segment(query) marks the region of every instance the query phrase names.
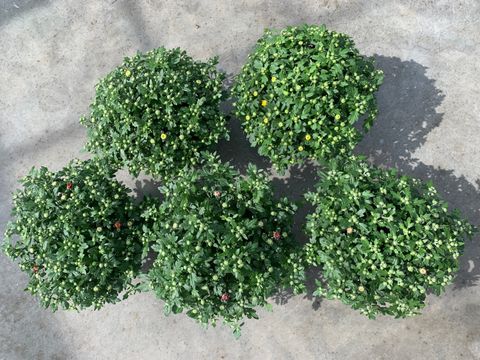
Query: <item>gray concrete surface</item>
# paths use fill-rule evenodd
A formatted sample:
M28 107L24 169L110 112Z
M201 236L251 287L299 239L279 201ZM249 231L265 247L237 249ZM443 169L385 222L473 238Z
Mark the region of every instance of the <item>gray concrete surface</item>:
M463 211L475 224L479 224L480 134L480 62L480 3L476 0L351 0L269 0L184 0L115 0L103 1L1 0L0 7L0 227L1 233L9 217L11 191L16 187L16 180L34 165L46 165L57 170L79 153L85 140L85 132L78 123L79 116L87 111L96 79L121 62L123 56L162 45L170 47L181 46L200 59L219 54L221 68L231 74L235 74L264 28L304 23L324 23L333 29L351 34L362 52L376 57L380 68L385 70L386 80L378 95L380 111L377 123L357 149L379 165L399 167L403 172L425 179L431 178L448 201ZM340 303L286 294L276 299L273 313L260 312L260 321L247 321L242 338L236 342L227 328L203 329L183 315L164 318L161 303L148 293L135 296L125 302L96 311L50 313L42 309L23 289L27 280L15 265L0 254L0 359L413 359L480 359L480 252L478 238L467 245L458 278L442 297L428 297L428 306L420 317L402 320L381 317L375 321L369 320ZM222 156L243 169L247 160L268 167L248 146L237 123L232 121L232 142L220 146ZM297 198L315 182L313 165L295 169L285 178L274 177L277 191ZM153 182L128 179L140 194L152 190Z

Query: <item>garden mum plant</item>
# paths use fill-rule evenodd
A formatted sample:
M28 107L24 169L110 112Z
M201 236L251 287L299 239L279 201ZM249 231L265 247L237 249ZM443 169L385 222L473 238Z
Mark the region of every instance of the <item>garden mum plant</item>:
M160 299L164 300L166 313L187 311L187 315L206 325L215 323L219 317L239 335L242 318L257 318L255 306L269 306L267 299L280 287L290 287L297 293L303 290L303 266L299 258L300 254L292 235L292 217L297 207L285 198L276 200L266 173L250 165L244 178L229 165L220 163L216 157L209 157L198 170L185 170L174 180L160 188L165 197L163 202L147 206L143 216L146 221L153 222L152 226L143 228L145 241L151 243L158 256L148 274L150 285Z
M260 39L234 83L232 95L235 99L235 113L241 120L244 129L252 145L257 146L260 155L268 157L277 169L282 170L295 163L301 163L307 158L319 160L329 159L341 155L348 155L361 138L361 133L353 126L359 119L363 119L364 130L369 129L377 113L375 93L383 79L383 72L376 70L372 59L362 56L356 48L352 39L346 35L329 30L324 26L303 25L296 27L289 27L279 32L267 30L264 36Z
M8 223L3 250L9 257L18 262L20 267L30 278L26 290L37 296L43 306L53 309L82 309L93 306L96 310L106 303L113 303L119 300L119 294L123 292L123 298L136 291L133 280L139 272L145 248L140 241L139 232L139 217L125 186L114 180L114 172L95 160L82 161L74 160L59 172L51 172L47 168L33 169L21 181L24 187L15 193L12 214L13 220Z
M122 65L112 71L96 85L96 92L90 115L79 120L88 128L88 141L86 148L96 154L109 159L112 164L127 168L135 177L142 170L153 176L169 177L185 166L198 164L200 152L210 149L219 139L228 137L225 119L218 106L224 97L222 86L224 74L216 70L217 59L211 59L206 62L195 61L183 51L179 49L168 50L162 47L157 49L125 59Z
M446 203L440 200L431 182L426 184L406 176L398 177L396 170L384 170L370 166L363 160L352 158L345 164L334 163L324 172L315 192L307 193L306 198L316 209L308 216L306 230L311 241L305 246L307 263L323 267L323 281L318 283L317 294L340 300L372 318L379 314L403 317L416 314L424 306L427 291L439 295L452 280L458 268L458 258L462 252L465 236L472 235L473 227L459 216L457 212L449 213Z

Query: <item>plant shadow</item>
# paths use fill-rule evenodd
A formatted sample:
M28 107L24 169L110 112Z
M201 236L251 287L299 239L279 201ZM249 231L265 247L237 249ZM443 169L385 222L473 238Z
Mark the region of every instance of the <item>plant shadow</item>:
M139 204L146 198L144 197L149 197L161 199L162 198L162 194L159 189L162 183L162 182L157 180L151 179L144 179L135 181L135 187L132 189L135 195L135 199Z
M139 204L147 197L155 198L162 200L163 196L159 189L162 183L162 182L157 180L151 179L140 179L135 181L135 185L133 189L135 196L135 203ZM150 247L146 257L143 260L141 268L141 273L147 273L152 266L158 254Z
M316 311L320 308L323 298L315 295L314 294L317 288L317 281L322 281L321 269L317 267L307 267L305 274L305 292L303 298L309 300L311 304L312 309ZM273 301L278 305L284 305L288 303L292 298L296 296L291 289L279 289L272 297Z
M219 154L221 161L228 162L238 170L241 174L245 174L247 168L249 164L253 164L258 168L268 170L272 167L267 158L260 156L255 148L251 146L241 126L239 119L238 119L232 115L227 115L233 113L233 101L229 99L221 104L221 111L228 116L228 121L227 125L229 136L229 140L221 139L214 149Z

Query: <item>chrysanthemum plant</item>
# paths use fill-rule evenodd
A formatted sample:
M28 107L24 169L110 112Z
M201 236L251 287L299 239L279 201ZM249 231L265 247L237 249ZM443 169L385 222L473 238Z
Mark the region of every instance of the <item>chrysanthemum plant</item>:
M126 167L135 177L141 171L154 176L165 178L172 176L180 169L187 165L194 165L199 162L200 152L209 150L219 139L228 137L225 117L220 113L219 104L225 98L222 86L224 74L216 69L217 59L212 59L205 62L195 61L183 51L179 49L168 50L162 47L124 60L123 64L111 72L97 84L95 98L92 104L89 116L81 118L81 123L88 127L88 137L87 150L107 159L118 167Z
M74 160L59 172L51 172L47 168L33 169L21 181L23 187L15 193L12 214L13 220L8 223L3 250L9 257L18 262L20 267L28 276L29 280L26 290L39 298L41 305L54 309L82 309L90 307L98 309L106 303L114 303L136 291L138 286L132 282L139 272L142 261L142 254L147 248L140 243L139 229L139 216L128 194L129 190L114 179L114 172L104 165L95 160L82 161Z
M251 165L244 178L230 166L219 162L217 158L211 156L198 171L186 170L173 181L167 183L161 190L165 197L163 203L146 206L143 214L145 221L153 223L150 227L145 226L143 236L146 242L153 243L153 249L159 254L148 274L151 287L160 299L164 300L166 313L187 311L187 315L206 325L215 323L220 318L239 335L243 318L258 318L254 307L261 306L268 307L267 298L282 287L292 288L296 293L303 290L303 266L299 258L300 253L292 235L292 217L296 207L285 198L275 200L267 174Z
M472 236L473 227L456 212L449 212L446 203L439 198L433 185L405 176L399 176L395 170L383 170L372 166L360 159L352 158L346 163L333 163L323 174L316 191L308 193L306 197L316 209L307 218L306 230L310 240L306 247L306 262L323 267L323 281L318 283L317 294L340 300L372 318L379 314L404 317L416 314L424 307L428 291L439 295L452 280L458 268L458 259L462 251L465 237Z
M326 160L339 155L348 155L361 138L362 133L353 126L359 119L363 121L365 131L371 126L377 112L375 93L383 79L382 71L375 69L373 60L361 55L350 38L346 35L329 30L324 26L303 25L298 27L289 27L279 32L268 30L259 41L235 81L232 94L235 100L235 111L252 145L258 147L259 154L268 157L278 170L285 170L289 165L302 162L306 159Z

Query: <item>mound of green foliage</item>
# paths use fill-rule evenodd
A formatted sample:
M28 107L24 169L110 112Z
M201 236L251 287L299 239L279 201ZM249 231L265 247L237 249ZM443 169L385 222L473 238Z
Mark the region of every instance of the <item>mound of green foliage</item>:
M375 93L383 79L383 72L374 68L373 60L360 55L353 42L347 35L328 30L323 26L304 25L297 27L289 27L279 32L269 31L260 39L235 81L232 94L236 101L235 110L252 145L257 146L260 154L269 158L278 169L283 170L291 164L300 163L307 158L321 160L348 154L361 138L361 133L354 128L353 124L361 118L365 119L364 128L369 129L377 113Z
M203 324L214 323L219 317L239 334L242 318L257 318L255 306L268 306L267 300L279 287L291 287L297 292L303 290L303 267L298 258L299 252L292 235L292 217L296 207L285 198L278 200L274 198L272 188L266 174L252 166L248 168L247 174L244 178L230 166L219 162L212 156L198 171L186 170L173 181L166 184L161 190L165 197L164 202L147 205L143 216L152 226L144 227L144 240L152 244L158 255L148 275L151 286L159 298L165 301L165 311L176 313L186 310L188 315Z
M121 167L127 167L130 172L135 175L142 171L155 176L167 177L172 176L186 165L194 165L199 162L200 152L210 149L219 139L228 137L225 118L220 112L219 105L224 97L222 87L224 74L216 70L217 59L212 59L205 62L195 61L180 49L168 50L162 47L124 60L123 64L111 72L97 84L95 99L91 106L91 115L80 120L88 129L88 138L87 149L101 156L108 158L111 163Z
M140 242L138 227L139 218L126 187L115 180L113 172L97 161L92 160L84 162L74 160L58 172L51 172L47 168L33 169L21 181L24 187L15 193L12 213L13 219L7 226L5 242L2 247L7 255L18 262L20 267L29 277L27 290L38 297L42 305L56 310L60 307L66 309L81 309L93 306L96 310L106 303L117 302L119 294L123 292L124 298L137 289L132 282L140 269L144 247Z
M405 176L398 177L396 170L384 170L370 166L364 161L353 158L345 164L332 163L329 169L324 172L315 192L307 193L306 198L316 209L308 216L306 229L311 241L306 246L306 255L308 263L323 267L323 282L318 284L317 294L340 300L372 318L379 314L384 314L403 317L415 314L425 305L426 292L430 291L439 295L452 280L458 268L458 259L464 246L464 237L472 234L473 228L455 212L448 212L446 203L439 199L433 186Z

